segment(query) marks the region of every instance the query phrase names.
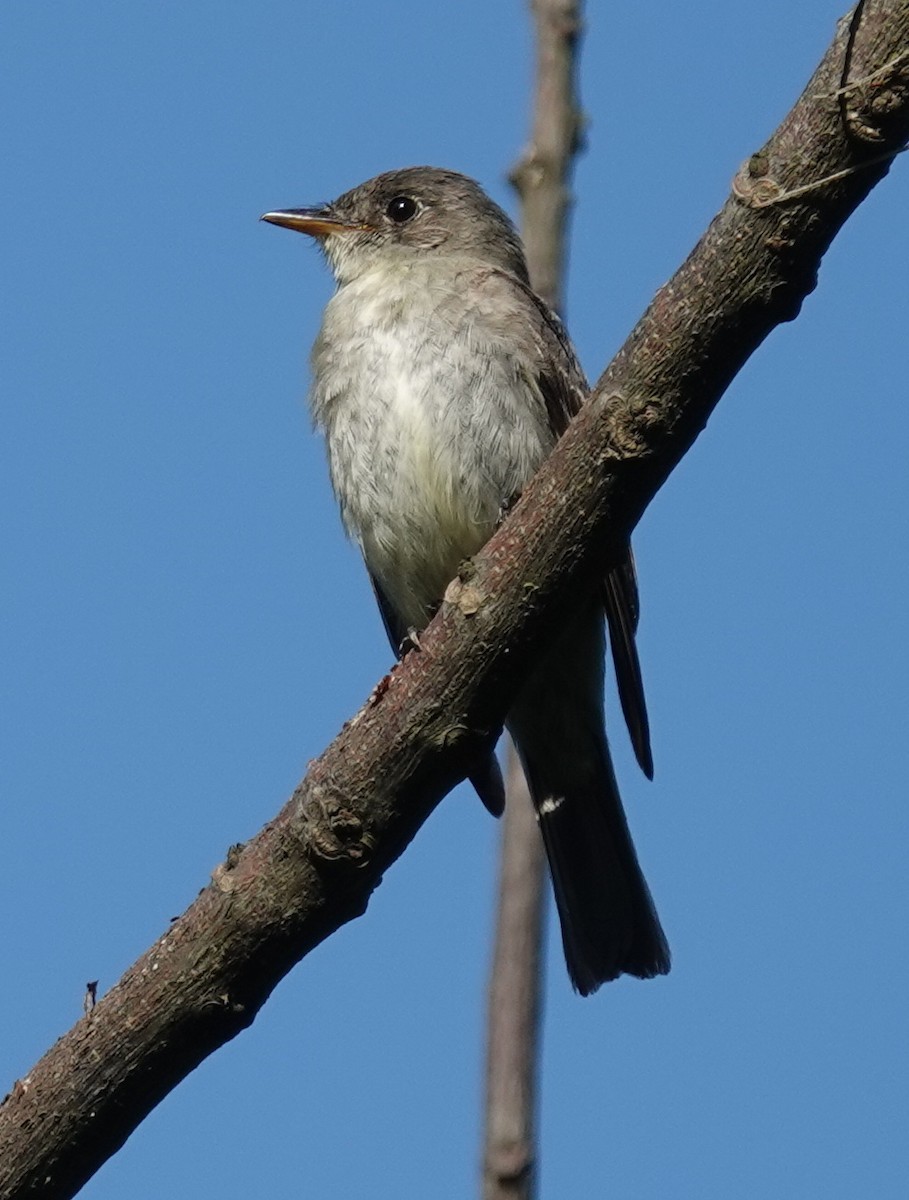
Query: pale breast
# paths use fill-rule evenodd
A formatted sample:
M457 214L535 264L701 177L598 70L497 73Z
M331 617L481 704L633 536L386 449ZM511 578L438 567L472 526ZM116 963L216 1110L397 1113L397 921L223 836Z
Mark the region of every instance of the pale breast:
M326 435L331 476L348 533L359 543L368 566L405 625L422 628L463 559L475 553L491 535L503 505L515 496L551 448L552 437L533 370L483 317L483 308L455 288L454 276L445 287L436 277L415 281L411 275L390 279L367 275L340 289L329 304L313 356L314 378L312 401L315 419Z

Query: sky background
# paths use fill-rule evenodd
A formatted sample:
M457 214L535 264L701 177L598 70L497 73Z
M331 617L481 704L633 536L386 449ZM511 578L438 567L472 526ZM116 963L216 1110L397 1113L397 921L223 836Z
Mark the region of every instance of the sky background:
M86 979L106 989L193 898L229 846L258 830L390 664L363 568L343 537L305 405L307 355L331 281L307 240L256 222L262 211L322 201L384 169L425 162L467 171L514 212L505 176L527 138L531 76L529 19L521 3L396 4L14 2L0 8L2 382L0 616L0 1095L78 1018ZM640 638L654 739L656 782L639 775L608 696L617 766L636 841L675 954L672 975L652 983L624 980L583 1001L572 994L551 928L541 1114L541 1197L904 1198L907 1186L907 875L906 620L909 415L905 401L909 164L901 159L829 251L800 319L776 331L733 384L705 432L646 513L635 539L644 602ZM442 803L367 910L291 972L251 1028L181 1083L84 1190L90 1200L280 1196L462 1199L477 1194L484 998L498 827L463 787ZM725 199L733 173L785 116L830 40L845 0L651 4L591 4L581 68L590 143L577 171L567 318L588 374L597 375Z

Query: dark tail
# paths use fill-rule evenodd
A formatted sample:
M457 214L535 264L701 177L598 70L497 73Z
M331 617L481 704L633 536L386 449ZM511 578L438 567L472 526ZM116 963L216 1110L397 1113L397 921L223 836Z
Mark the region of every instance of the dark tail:
M508 719L527 777L549 861L569 975L576 990L585 996L623 973L646 979L670 971L670 952L635 852L612 769L602 715L602 617L594 623L580 622L539 665Z
M535 786L532 766L526 767L549 862L568 969L574 987L583 995L591 994L601 984L626 973L644 979L669 972L670 952L637 858L614 782L601 779L599 788L562 794Z

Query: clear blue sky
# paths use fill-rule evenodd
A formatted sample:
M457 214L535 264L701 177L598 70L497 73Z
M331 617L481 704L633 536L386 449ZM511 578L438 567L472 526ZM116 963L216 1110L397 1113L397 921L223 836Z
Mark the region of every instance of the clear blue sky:
M426 162L470 172L511 208L504 176L527 135L530 31L522 4L467 0L463 4L123 3L5 4L1 12L3 345L0 901L0 1093L79 1016L85 980L107 987L193 898L229 845L256 832L390 663L363 569L343 538L304 403L309 347L331 284L305 239L256 223L262 211L325 199L385 168ZM570 992L554 935L547 990L541 1195L631 1198L904 1197L907 1184L907 704L906 371L908 163L901 161L832 247L800 320L776 332L734 384L699 442L647 512L636 539L643 594L641 644L654 730L657 782L643 780L613 719L618 769L639 848L675 952L674 973L650 984L622 980L584 1002ZM249 1030L180 1085L83 1192L93 1200L302 1195L337 1200L358 1196L458 1200L476 1194L483 1003L497 827L462 788L447 799L377 893L368 911L293 971ZM567 316L587 370L595 377L724 199L735 170L786 113L828 42L846 0L650 6L618 0L591 8L582 69L590 145L579 167Z

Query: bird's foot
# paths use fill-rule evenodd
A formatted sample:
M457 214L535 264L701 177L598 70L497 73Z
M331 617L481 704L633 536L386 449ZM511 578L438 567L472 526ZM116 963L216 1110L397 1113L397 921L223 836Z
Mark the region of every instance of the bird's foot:
M413 650L420 651L422 648L418 630L412 627L410 627L399 645L398 654L399 658L403 658L409 651Z

